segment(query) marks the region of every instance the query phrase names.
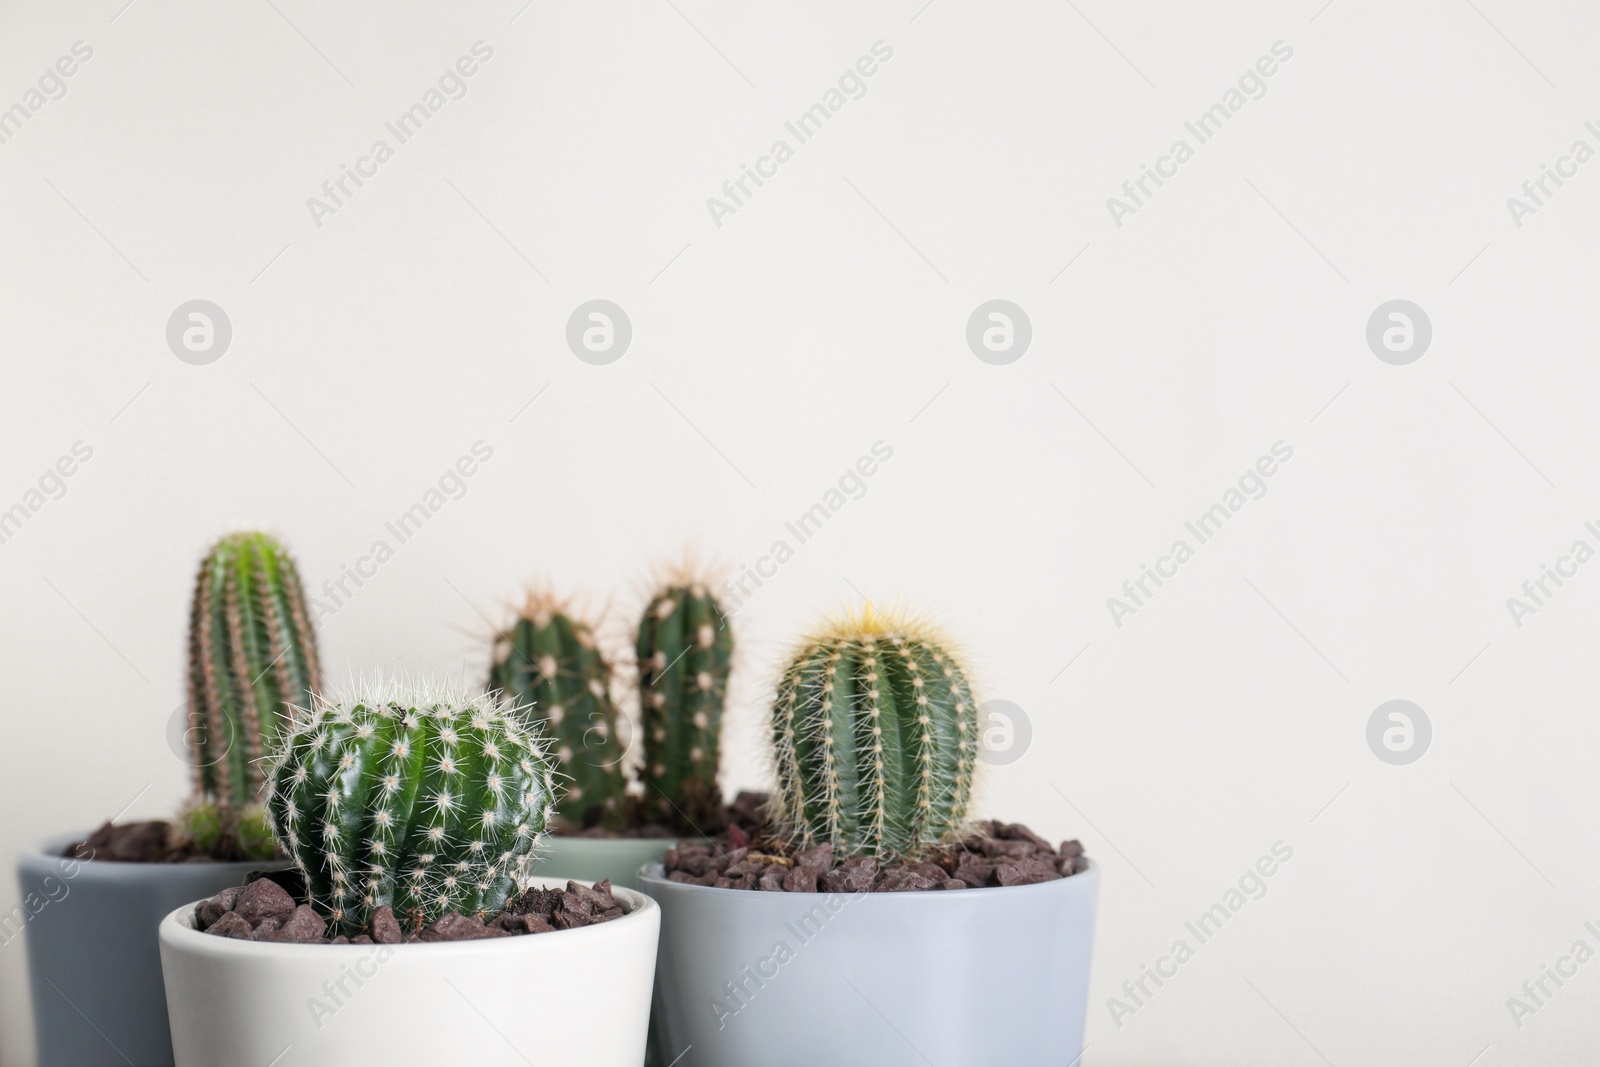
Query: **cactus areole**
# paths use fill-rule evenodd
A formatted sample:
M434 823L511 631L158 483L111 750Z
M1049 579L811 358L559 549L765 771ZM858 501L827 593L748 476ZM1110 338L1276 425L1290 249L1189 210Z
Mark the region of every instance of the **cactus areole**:
M732 631L719 603L702 583L672 584L653 597L639 625L636 648L639 671L644 757L641 776L645 788L644 805L656 820L691 831L721 823L722 797L717 778L720 753L720 732L734 645Z
M618 715L610 693L612 670L599 649L591 626L574 618L548 595L532 594L515 622L496 637L489 687L503 692L538 723L569 782L557 811L567 824L577 826L599 824L612 828L620 826L625 817L626 781L624 773L625 746L618 734Z
M314 708L299 715L272 769L268 807L278 840L305 876L309 895L337 932L360 932L376 908L389 904L404 923L426 924L448 911L493 916L527 879L531 858L555 811L557 786L542 743L525 725L517 709L498 695L467 696L459 692L398 684L381 691L316 701Z
M801 646L782 675L773 707L772 727L778 774L776 809L801 848L830 843L839 854L915 858L963 833L980 743L977 706L957 657L923 626L870 611L823 630Z

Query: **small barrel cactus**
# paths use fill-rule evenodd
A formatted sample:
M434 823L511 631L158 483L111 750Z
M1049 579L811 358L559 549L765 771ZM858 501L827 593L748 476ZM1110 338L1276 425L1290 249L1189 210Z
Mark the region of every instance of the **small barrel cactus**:
M320 684L317 644L295 564L282 546L266 533L245 532L228 535L217 542L201 563L192 600L187 687L190 741L197 794L186 807L179 824L202 851L253 858L271 858L276 852L260 803L264 784L263 758L271 752L295 704L307 705Z
M979 742L978 709L957 657L921 625L868 610L827 628L804 643L783 673L774 702L772 726L779 782L775 808L802 848L831 843L839 854L915 858L941 843L961 836L971 793Z
M624 818L626 746L618 733L618 715L611 696L612 669L597 646L592 626L576 620L548 594L531 594L515 622L496 637L488 688L501 691L539 723L569 782L557 812L567 824L618 826Z
M651 818L691 832L721 825L722 797L717 778L720 753L720 733L734 644L732 631L720 605L703 582L673 582L653 597L639 625L636 644L645 756L641 776L645 788L644 805Z
M448 911L493 916L514 890L525 886L533 852L554 814L557 786L542 743L524 724L518 710L498 694L466 696L462 692L396 683L381 692L316 700L313 708L300 714L273 763L268 808L279 841L306 878L308 893L338 932L353 934L365 929L374 910L387 904L403 922L419 927Z

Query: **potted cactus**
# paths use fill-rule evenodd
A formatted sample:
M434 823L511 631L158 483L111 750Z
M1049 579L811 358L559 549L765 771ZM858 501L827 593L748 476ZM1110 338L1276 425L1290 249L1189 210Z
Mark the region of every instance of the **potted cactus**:
M635 1067L643 1058L659 918L655 905L636 891L530 878L530 863L560 800L546 744L500 694L467 695L448 687L392 683L316 703L301 713L273 756L268 807L277 840L295 864L290 874L263 878L179 908L161 921L160 943L178 1067L273 1063L293 1048L293 1063L313 1067L365 1063L474 1063L563 1062Z
M699 837L724 829L727 819L718 782L719 742L733 650L733 635L721 607L704 582L681 575L663 584L652 596L637 627L636 645L643 754L636 787L628 784L626 721L612 700L616 674L597 642L594 625L575 617L571 608L546 592L531 593L514 623L496 636L489 688L506 692L552 740L559 769L570 781L539 869L554 876L610 882L634 889L638 868L661 857L678 834Z
M155 931L162 917L178 904L234 884L262 866L280 866L260 802L263 777L260 760L277 737L291 701L305 703L318 685L318 650L294 562L278 542L262 533L237 533L221 538L203 559L193 590L188 648L188 741L196 791L175 820L103 826L94 833L57 836L18 856L18 876L24 900L47 901L28 920L28 953L39 1067L92 1067L173 1062Z
M919 1064L948 1063L1068 1064L1081 1053L1098 874L1075 841L1054 847L1024 827L968 818L980 746L978 706L960 656L926 625L868 610L825 628L801 644L777 684L771 719L772 756L778 779L769 825L750 837L737 830L706 844L683 843L642 874L641 886L662 908L662 950L658 961L656 1021L666 1056L693 1046L695 1063L709 1067L827 1063Z

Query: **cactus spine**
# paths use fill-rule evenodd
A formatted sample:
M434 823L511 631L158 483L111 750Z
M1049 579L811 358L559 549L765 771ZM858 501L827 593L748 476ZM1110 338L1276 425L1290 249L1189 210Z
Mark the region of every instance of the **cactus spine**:
M571 780L557 811L568 824L618 826L623 819L626 783L623 764L627 752L617 730L618 716L610 694L612 670L597 647L592 627L571 617L552 597L532 593L514 624L496 637L489 687L501 691L540 723L565 775Z
M644 741L643 779L645 808L656 820L688 830L717 827L722 819L722 798L717 776L720 752L720 733L734 643L732 633L720 604L702 582L673 582L653 597L640 623L636 639Z
M268 804L277 838L305 876L310 897L341 933L364 930L374 909L388 904L401 919L420 925L450 910L490 916L500 910L513 889L525 886L531 855L554 813L556 785L541 742L522 723L519 711L498 694L468 697L457 691L395 684L385 692L321 700L297 721L273 767Z
M197 845L210 853L241 853L247 858L269 858L276 852L259 805L264 784L263 757L271 752L295 704L307 704L320 685L318 653L297 570L290 556L276 540L260 532L231 533L217 542L201 563L192 600L187 688L189 724L197 794L184 813L184 826Z
M977 707L957 657L920 626L868 610L828 629L804 643L782 675L774 703L772 725L779 781L776 808L802 848L828 843L841 853L913 858L960 834L971 795L979 738Z

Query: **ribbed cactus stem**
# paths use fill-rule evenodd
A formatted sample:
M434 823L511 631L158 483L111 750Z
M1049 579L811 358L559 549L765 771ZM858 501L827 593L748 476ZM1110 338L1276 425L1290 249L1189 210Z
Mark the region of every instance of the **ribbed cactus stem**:
M977 707L957 657L918 625L869 612L824 631L801 647L783 674L774 704L772 725L779 781L777 809L802 847L831 843L840 854L912 858L961 834L971 795L979 741Z
M232 534L219 540L200 564L193 594L189 643L188 714L198 801L216 805L222 838L232 837L239 846L239 820L253 818L264 787L263 757L269 754L291 714L291 705L306 705L321 684L317 647L296 566L282 546L267 534L249 532ZM263 846L271 856L271 842L258 842L257 853ZM196 822L196 828L207 826L207 817Z
M533 593L515 622L496 637L489 687L502 691L536 721L570 782L557 811L568 824L619 826L623 820L626 784L624 765L626 750L618 731L618 716L611 695L612 670L597 645L592 626L569 615L551 596Z
M646 808L654 818L691 830L716 824L721 817L722 797L717 778L720 753L720 734L734 643L728 620L704 582L673 583L653 597L638 627L637 646L644 746L643 778Z
M467 696L458 691L396 684L383 691L318 700L310 712L301 716L274 763L268 805L278 840L306 877L309 894L341 933L363 930L375 909L388 904L403 921L427 923L447 911L489 916L499 911L512 891L526 885L530 858L554 813L557 787L541 741L525 727L516 708L498 695Z

